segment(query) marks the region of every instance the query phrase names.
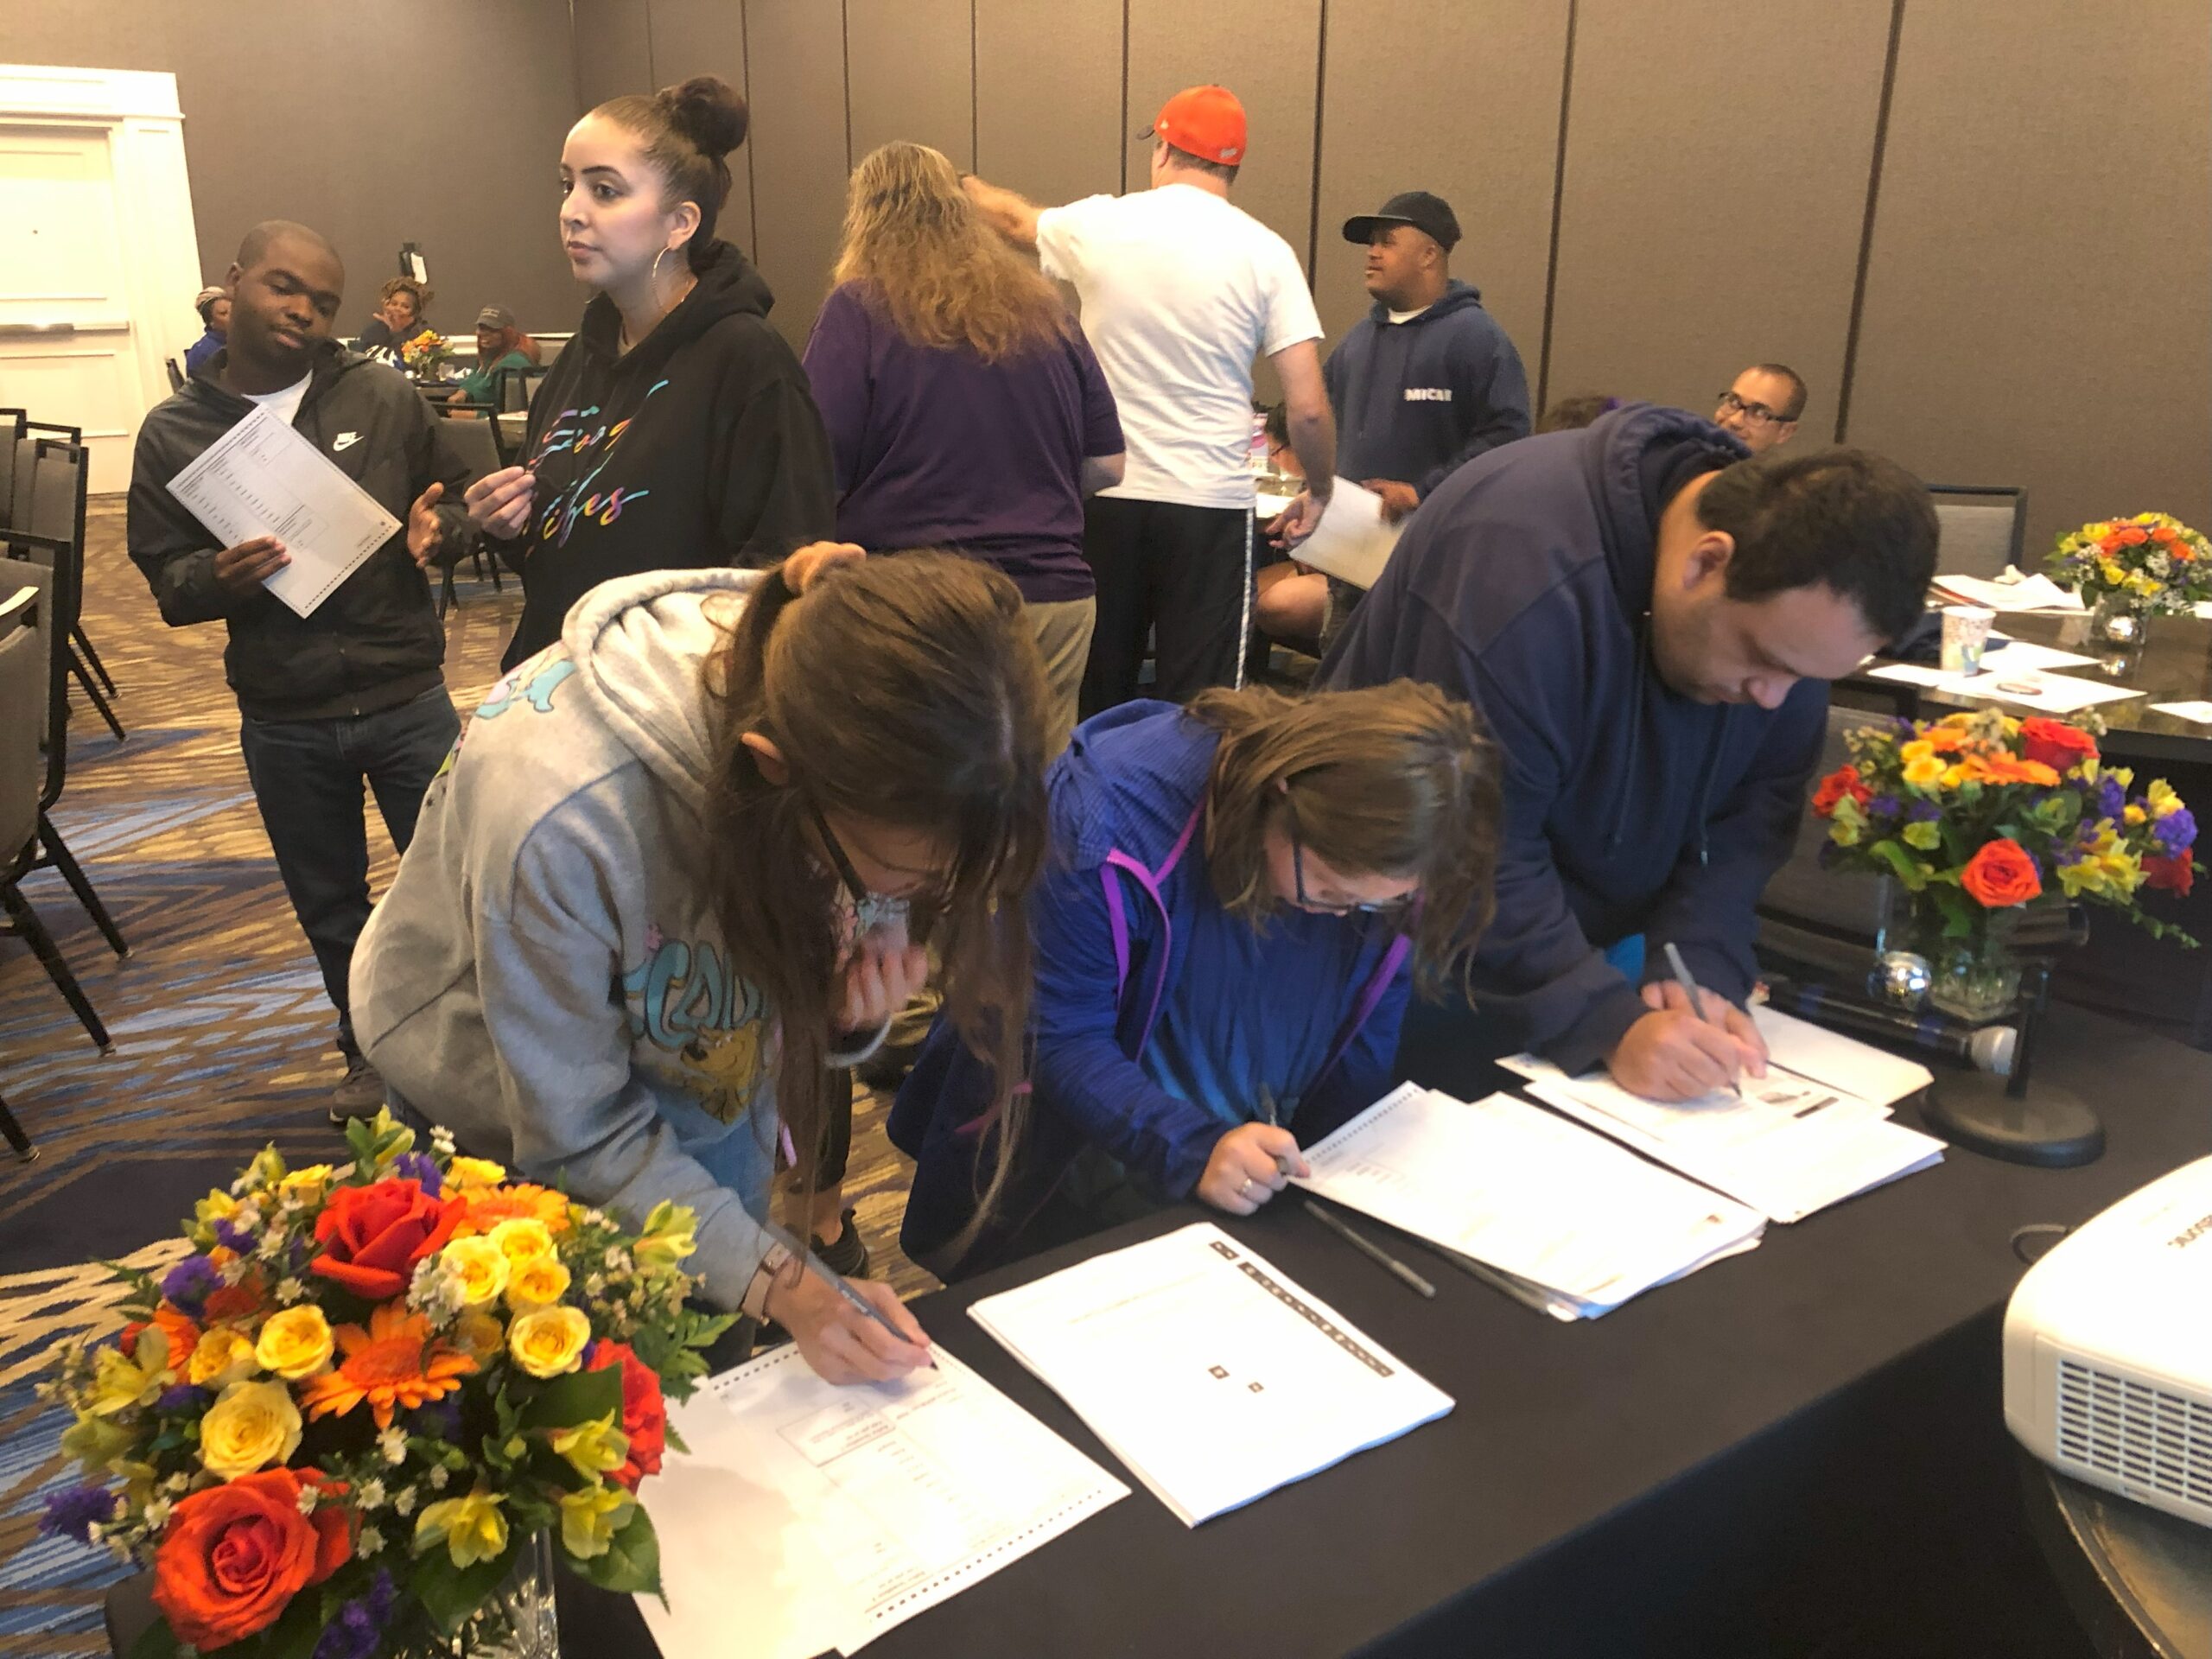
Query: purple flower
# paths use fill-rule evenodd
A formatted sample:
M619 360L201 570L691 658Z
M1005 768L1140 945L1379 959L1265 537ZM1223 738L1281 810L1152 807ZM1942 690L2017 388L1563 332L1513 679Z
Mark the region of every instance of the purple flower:
M1897 797L1885 794L1872 798L1867 804L1867 811L1871 816L1893 818L1898 816L1903 809L1902 804Z
M81 1543L90 1543L89 1528L95 1523L105 1524L114 1517L115 1497L107 1488L97 1485L84 1485L47 1497L44 1513L38 1524L38 1530L46 1535L73 1539Z
M2193 847L2197 831L2191 811L2181 807L2162 819L2153 821L2152 836L2167 856L2177 857Z
M412 1421L417 1432L450 1442L458 1442L461 1428L461 1414L457 1400L448 1397L418 1407L411 1414Z
M253 1230L226 1218L215 1222L213 1230L219 1243L240 1255L251 1254L259 1242Z
M380 1568L365 1594L341 1603L335 1617L327 1624L313 1652L313 1659L374 1659L385 1626L389 1623L397 1598L397 1588L389 1572Z
M397 1178L416 1180L426 1197L435 1198L441 1195L442 1176L434 1160L425 1154L409 1152L394 1160L392 1173Z
M206 1298L222 1285L219 1272L206 1256L194 1254L177 1264L163 1279L161 1285L162 1295L180 1309L196 1317Z
M1910 805L1907 815L1910 820L1915 822L1929 822L1937 820L1941 816L1941 810L1935 804L1923 800L1916 800Z
M2101 779L2096 795L2096 805L2100 817L2118 822L2123 816L2126 804L2125 791L2118 781L2108 775Z
M156 1401L156 1410L163 1413L171 1414L197 1411L205 1404L208 1397L207 1390L188 1384L177 1384L163 1391Z

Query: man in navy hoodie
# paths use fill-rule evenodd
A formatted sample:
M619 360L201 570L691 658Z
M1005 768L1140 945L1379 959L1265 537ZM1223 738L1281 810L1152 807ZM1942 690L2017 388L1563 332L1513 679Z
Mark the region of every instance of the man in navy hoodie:
M1681 411L1629 404L1586 429L1535 437L1480 458L1438 486L1323 665L1319 683L1344 687L1419 677L1478 706L1505 753L1505 841L1497 868L1496 917L1474 959L1479 1041L1491 1056L1529 1048L1572 1072L1604 1062L1625 1088L1656 1099L1689 1098L1764 1066L1764 1051L1742 1007L1754 981L1753 904L1790 849L1824 735L1828 682L1912 626L1933 574L1937 526L1925 488L1891 461L1849 448L1754 461L1718 428ZM1674 943L1709 996L1703 1020L1669 976L1660 947ZM1624 944L1641 936L1645 965Z
M1365 287L1375 305L1333 350L1325 366L1325 383L1339 434L1338 472L1380 494L1389 519L1403 518L1459 465L1492 448L1529 434L1527 378L1518 353L1498 323L1481 307L1478 289L1449 275L1449 255L1461 234L1450 207L1435 195L1416 190L1393 196L1377 213L1351 218L1342 227L1345 241L1366 245Z

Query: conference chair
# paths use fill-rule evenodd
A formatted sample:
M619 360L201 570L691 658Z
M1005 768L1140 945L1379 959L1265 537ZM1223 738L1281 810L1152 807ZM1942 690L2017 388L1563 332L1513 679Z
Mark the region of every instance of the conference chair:
M524 423L512 417L527 412L539 386L550 371L550 365L534 365L524 367L499 369L494 372L491 398L492 412L489 421L501 467L518 464Z
M2012 486L1929 486L1939 524L1938 572L1993 579L2007 567L2021 565L2026 511L2025 489Z
M39 804L43 770L38 751L38 729L32 721L0 720L0 936L20 938L29 945L102 1053L111 1050L113 1040L18 884L35 865L41 817ZM45 649L37 629L38 588L26 585L0 601L0 709L32 707L46 672Z
M170 357L164 359L165 369L173 392L182 389L185 383L186 376L176 358Z
M54 597L60 613L54 632L66 653L68 670L119 742L127 736L101 687L112 693L115 686L101 664L98 681L86 662L98 663L98 656L82 633L79 620L83 584L88 456L81 443L31 435L16 444L15 507L8 523L0 528L0 545L25 550L34 561L52 565L60 578ZM29 423L31 432L40 431L39 423Z
M16 491L18 448L26 435L27 415L22 409L0 408L0 527L13 523L13 506Z
M456 463L467 468L467 484L472 485L502 465L493 418L454 418L472 406L442 406L433 432L434 445L442 464ZM495 593L502 591L499 557L486 550L481 535L471 529L469 551L477 581L484 581L487 568ZM436 609L441 620L459 601L453 583L455 561L443 568Z

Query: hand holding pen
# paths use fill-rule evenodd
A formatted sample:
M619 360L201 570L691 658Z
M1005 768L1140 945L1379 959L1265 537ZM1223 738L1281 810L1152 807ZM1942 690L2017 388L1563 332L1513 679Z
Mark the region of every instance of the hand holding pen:
M1222 1135L1216 1142L1196 1190L1200 1199L1232 1215L1249 1216L1284 1189L1292 1177L1310 1175L1310 1168L1300 1154L1295 1135L1278 1124L1272 1094L1262 1089L1261 1104L1262 1121L1246 1122Z

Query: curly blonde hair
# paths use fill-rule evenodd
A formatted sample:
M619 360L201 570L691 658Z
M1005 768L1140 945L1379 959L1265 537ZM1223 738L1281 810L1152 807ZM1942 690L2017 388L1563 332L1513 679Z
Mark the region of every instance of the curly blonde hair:
M948 157L926 146L903 141L883 145L862 159L851 175L841 250L832 275L835 283L863 284L903 337L913 344L946 349L964 344L988 363L1018 355L1065 336L1074 326L1057 289L980 219Z

